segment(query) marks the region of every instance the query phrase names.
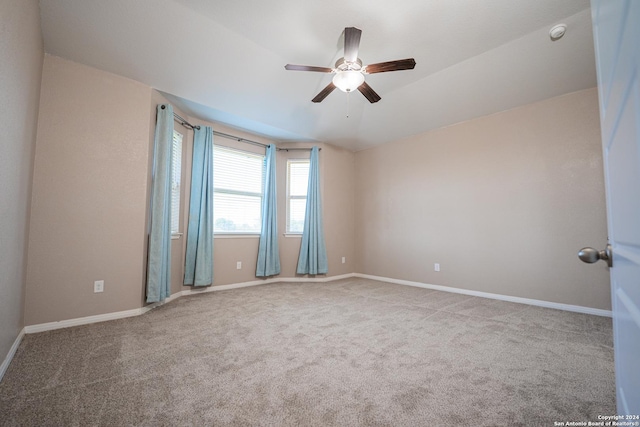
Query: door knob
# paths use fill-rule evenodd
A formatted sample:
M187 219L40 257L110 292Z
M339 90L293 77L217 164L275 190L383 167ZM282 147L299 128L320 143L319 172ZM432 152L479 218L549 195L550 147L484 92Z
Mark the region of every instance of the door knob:
M606 249L599 251L593 248L589 247L582 248L578 253L578 257L585 263L594 263L600 260L606 261L609 267L612 267L612 248L610 244L607 244Z

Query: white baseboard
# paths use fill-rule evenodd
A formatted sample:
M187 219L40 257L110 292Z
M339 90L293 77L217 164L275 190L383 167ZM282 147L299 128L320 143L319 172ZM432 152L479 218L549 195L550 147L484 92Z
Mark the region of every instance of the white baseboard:
M222 285L202 287L193 287L190 289L184 290L181 292L181 296L194 295L205 293L227 290L248 287L264 285L284 281L271 278L269 279L257 280L253 281Z
M612 317L612 311L581 306L546 301L505 295L470 290L444 286L423 283L398 279L355 273L354 276L357 277L397 284L417 287L480 297L518 303L575 312L588 314L607 317Z
M196 288L182 291L182 296L233 289L270 284L273 283L321 283L355 277L355 272L336 276L296 277L277 277L260 280L223 285L214 286L210 286L200 290Z
M30 334L70 327L124 318L136 316L148 311L145 307L122 311L90 316L85 317L45 323L27 326L25 328L25 333Z
M18 335L1 365L0 366L0 381L1 381L17 350L22 339L25 334L25 328L23 328Z
M336 276L327 276L305 277L298 277L288 278L274 279L274 282L287 282L294 283L298 282L303 283L307 282L310 283L322 283L350 278L354 277L357 275L354 273L345 274Z
M215 286L210 286L200 290L189 289L178 292L165 299L164 301L158 302L139 308L123 311L72 319L26 326L21 333L20 340L24 333L36 333L76 326L130 317L141 315L183 296L248 287L283 282L327 282L347 278L354 277L353 273L338 276L320 277L314 277L272 278L239 283Z
M166 298L165 300L149 304L140 308L139 307L140 313L137 314L139 315L143 314L153 309L161 306L179 298L183 295L183 291L180 291Z

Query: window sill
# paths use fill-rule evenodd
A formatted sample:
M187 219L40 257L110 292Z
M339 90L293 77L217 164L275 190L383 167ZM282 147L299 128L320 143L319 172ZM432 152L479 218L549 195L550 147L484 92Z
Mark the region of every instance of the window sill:
M244 233L246 234L238 233L215 233L214 235L214 239L220 239L218 238L227 239L236 239L259 238L261 234L257 233L250 233L252 234Z
M303 234L301 233L284 233L284 236L288 238L294 237L293 238L299 237L298 238L302 237Z

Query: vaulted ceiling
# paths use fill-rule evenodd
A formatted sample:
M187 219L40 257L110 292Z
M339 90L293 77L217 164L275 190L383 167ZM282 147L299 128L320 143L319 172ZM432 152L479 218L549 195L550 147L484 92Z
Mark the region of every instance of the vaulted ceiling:
M284 0L41 0L41 15L46 52L139 81L164 92L172 103L194 116L263 135L278 141L320 141L357 151L436 128L597 85L589 0L399 0L394 2L378 0L332 0L314 1ZM372 105L359 93L332 92L321 104L310 100L332 80L330 74L284 70L285 63L331 67L343 54L343 29L354 25L363 31L358 57L366 64L413 57L418 62L414 70L367 75L366 81L383 99ZM556 23L567 23L566 36L551 42L548 31Z

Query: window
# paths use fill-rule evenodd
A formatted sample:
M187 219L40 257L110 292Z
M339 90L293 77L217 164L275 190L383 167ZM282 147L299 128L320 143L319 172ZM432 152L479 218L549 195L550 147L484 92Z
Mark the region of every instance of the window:
M287 212L286 233L302 233L303 231L305 216L309 169L309 159L304 160L287 160Z
M261 214L263 193L264 171L264 155L260 155L220 146L214 145L214 233L239 233L246 234L261 233Z
M174 130L173 136L172 147L171 180L171 234L176 236L179 232L180 216L180 198L181 182L182 150L182 145L183 135Z

